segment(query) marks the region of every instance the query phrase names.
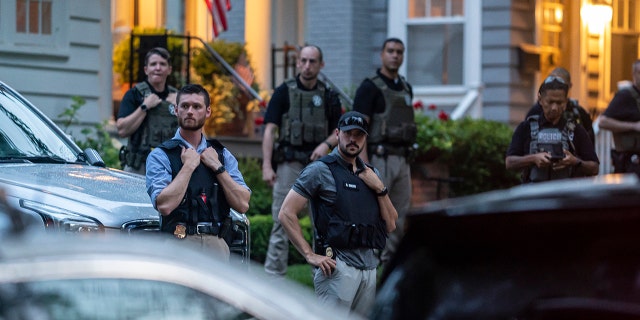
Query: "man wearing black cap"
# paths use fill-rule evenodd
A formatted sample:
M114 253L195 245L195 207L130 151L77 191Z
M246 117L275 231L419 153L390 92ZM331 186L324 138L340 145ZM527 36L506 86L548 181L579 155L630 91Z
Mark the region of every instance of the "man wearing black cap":
M330 305L342 305L364 316L373 304L376 290L376 268L379 262L374 249L384 248L388 234L394 230L398 215L389 198L387 188L379 177L376 169L368 165L358 156L366 144L368 124L364 115L358 112L350 111L341 116L335 132L339 145L328 155L321 158L305 167L284 200L279 215L279 219L289 238L308 263L314 266L314 284L315 290L321 301ZM304 207L309 199L312 212L314 232L314 249L304 240L297 215Z

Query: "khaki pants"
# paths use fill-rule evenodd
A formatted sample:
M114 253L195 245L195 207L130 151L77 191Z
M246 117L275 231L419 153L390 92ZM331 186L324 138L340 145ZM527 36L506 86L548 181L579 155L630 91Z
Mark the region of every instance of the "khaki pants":
M193 235L188 235L183 239L176 239L172 235L170 241L177 241L180 243L190 247L204 252L205 254L212 253L219 256L223 261L229 261L230 255L230 250L227 244L223 239L213 235L207 234L195 234Z
M301 171L305 167L299 161L292 161L279 164L277 170L277 178L273 188L272 215L273 223L264 266L266 274L278 276L284 276L287 271L289 248L289 240L285 232L278 219L278 215L284 199L290 190Z

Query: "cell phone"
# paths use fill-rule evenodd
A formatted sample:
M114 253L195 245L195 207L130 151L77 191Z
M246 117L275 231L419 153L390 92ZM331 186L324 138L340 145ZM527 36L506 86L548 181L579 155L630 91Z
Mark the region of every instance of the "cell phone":
M557 155L552 154L550 158L550 161L555 162L557 162L563 159L565 156L564 154L560 155L555 154Z

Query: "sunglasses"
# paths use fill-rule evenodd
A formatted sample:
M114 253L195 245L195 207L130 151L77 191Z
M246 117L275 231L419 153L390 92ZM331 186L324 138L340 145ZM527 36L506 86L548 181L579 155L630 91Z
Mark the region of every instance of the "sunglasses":
M537 92L542 93L547 90L552 89L557 89L564 90L568 91L569 87L568 83L563 79L559 77L555 76L548 76L540 86L539 91Z
M562 84L563 84L567 85L566 81L563 78L555 76L548 76L544 81L543 83L546 84L552 83L552 82L556 81Z
M343 120L341 127L345 126L356 125L363 127L366 127L364 119L361 117L355 116L351 116Z

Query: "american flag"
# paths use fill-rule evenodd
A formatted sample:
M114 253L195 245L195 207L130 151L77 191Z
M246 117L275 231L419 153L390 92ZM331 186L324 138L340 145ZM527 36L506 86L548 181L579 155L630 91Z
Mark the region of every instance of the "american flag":
M214 36L216 39L220 33L220 32L228 30L228 25L226 16L226 12L231 10L231 5L230 0L204 0L207 6L208 10L212 17L212 25Z

